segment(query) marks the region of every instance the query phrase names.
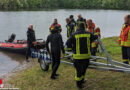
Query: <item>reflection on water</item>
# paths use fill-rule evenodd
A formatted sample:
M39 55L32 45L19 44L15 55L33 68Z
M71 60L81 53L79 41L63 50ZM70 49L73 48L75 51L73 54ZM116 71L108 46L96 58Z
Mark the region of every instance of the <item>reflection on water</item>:
M6 74L14 69L20 64L22 63L25 58L25 57L26 56L17 54L6 52L0 52L0 76L2 76Z

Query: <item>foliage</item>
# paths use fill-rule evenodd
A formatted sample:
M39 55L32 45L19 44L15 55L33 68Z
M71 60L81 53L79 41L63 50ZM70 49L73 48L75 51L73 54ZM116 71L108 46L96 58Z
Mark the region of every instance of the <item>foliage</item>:
M9 10L22 9L37 9L52 8L72 8L87 9L121 9L130 10L130 0L0 0L0 9L5 10L3 9L7 10L5 9Z

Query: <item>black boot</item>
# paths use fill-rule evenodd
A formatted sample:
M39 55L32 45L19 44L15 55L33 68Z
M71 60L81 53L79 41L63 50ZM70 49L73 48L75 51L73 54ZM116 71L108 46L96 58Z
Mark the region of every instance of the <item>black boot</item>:
M78 88L81 89L83 88L82 81L77 81L76 83Z
M54 80L57 78L55 76L51 76L51 79Z
M129 61L125 61L122 63L126 64L129 64Z
M60 74L55 74L56 77L60 76L58 75Z
M86 79L82 79L81 81L83 84L86 83L87 80Z

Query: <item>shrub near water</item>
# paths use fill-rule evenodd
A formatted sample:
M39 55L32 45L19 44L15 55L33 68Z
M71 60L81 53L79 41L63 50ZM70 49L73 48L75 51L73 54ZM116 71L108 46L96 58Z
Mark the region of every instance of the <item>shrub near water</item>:
M0 0L0 9L12 10L23 9L41 9L56 8L69 8L73 9L71 8L86 9L123 9L130 10L130 0Z

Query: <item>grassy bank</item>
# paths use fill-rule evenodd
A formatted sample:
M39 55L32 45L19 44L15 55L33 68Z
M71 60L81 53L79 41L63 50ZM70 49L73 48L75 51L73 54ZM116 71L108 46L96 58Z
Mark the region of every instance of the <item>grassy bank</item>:
M47 9L54 8L52 9L57 8L72 8L70 9L74 8L73 9L79 8L77 9L111 9L126 10L130 10L129 4L130 6L130 0L0 0L0 9L3 10L17 10L22 9L24 10L29 9L33 10L31 9Z
M8 83L13 84L17 87L18 87L22 90L77 90L75 83L74 76L74 68L71 66L65 64L61 64L59 69L58 72L60 75L58 79L56 80L51 80L50 78L51 70L50 68L48 72L43 72L40 68L39 63L38 65L37 61L33 60L34 62L31 67L26 70L23 71L13 76L12 75L12 79L8 81ZM87 80L88 80L86 84L84 85L86 86L84 90L130 90L130 74L127 74L115 72L99 71L92 69L88 69L86 76ZM121 61L121 49L117 42L118 37L112 37L110 38L106 38L102 39L103 42L108 51L111 55L113 59L117 59L117 60Z

